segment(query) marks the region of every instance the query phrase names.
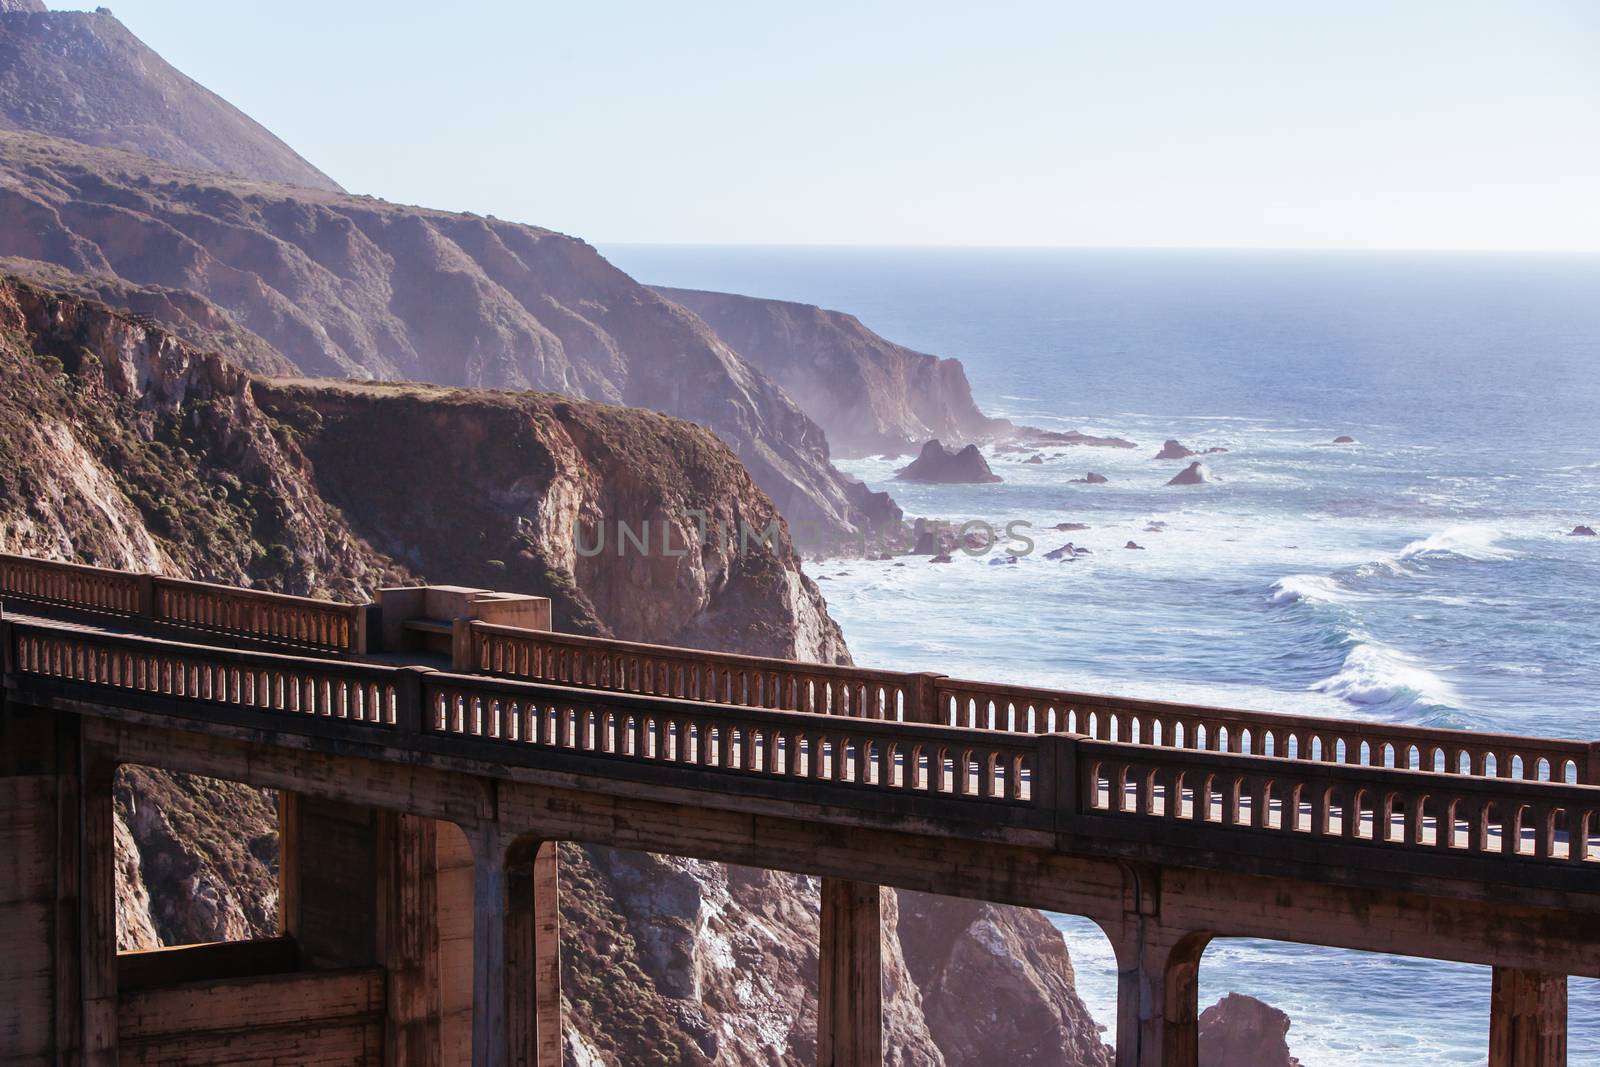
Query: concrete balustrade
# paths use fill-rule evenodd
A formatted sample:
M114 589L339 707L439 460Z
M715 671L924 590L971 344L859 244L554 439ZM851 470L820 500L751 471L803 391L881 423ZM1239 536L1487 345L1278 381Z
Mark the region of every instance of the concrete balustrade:
M1118 956L1118 1067L1196 1067L1200 954L1215 937L1270 938L1493 965L1491 1067L1554 1067L1565 1062L1565 975L1600 975L1600 789L1592 781L1594 745L1236 712L644 646L539 632L539 605L461 590L402 590L382 604L402 643L448 636L449 661L422 647L414 658L257 647L261 631L227 598L202 597L181 610L186 641L128 604L128 586L80 571L0 570L0 580L31 614L0 614L5 702L0 727L0 839L22 849L14 885L0 878L0 929L20 946L0 967L0 1034L15 1036L18 1062L181 1062L186 1046L218 1063L307 1055L316 1042L353 1062L554 1066L560 1062L559 841L578 841L804 872L821 878L819 1063L864 1067L881 1062L881 894L887 885L1085 914L1104 928ZM182 1010L163 988L119 988L111 881L110 772L120 761L160 766L281 790L283 937L251 951L252 968L289 958L294 974L216 973L207 990L219 1018ZM282 1001L267 1011L247 984L264 981ZM498 605L528 627L482 619ZM67 922L39 924L37 899Z

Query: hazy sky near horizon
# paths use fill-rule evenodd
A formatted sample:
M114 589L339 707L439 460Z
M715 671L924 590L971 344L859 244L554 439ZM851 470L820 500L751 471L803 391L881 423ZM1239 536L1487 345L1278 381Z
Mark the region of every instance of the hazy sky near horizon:
M1586 0L1339 2L1136 0L1130 2L860 3L432 3L284 0L269 4L184 0L116 0L114 14L173 64L253 116L352 192L544 225L598 242L1244 247L1600 249L1600 4Z

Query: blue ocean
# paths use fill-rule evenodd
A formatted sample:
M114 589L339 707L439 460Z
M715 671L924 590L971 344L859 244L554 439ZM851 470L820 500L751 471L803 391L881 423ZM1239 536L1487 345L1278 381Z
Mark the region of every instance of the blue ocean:
M1138 449L1045 448L1046 463L1024 464L1025 454L989 454L999 485L929 486L893 482L900 459L846 460L839 466L894 496L910 515L1032 524L1038 550L1013 567L958 555L952 564L831 561L809 563L860 664L1269 710L1600 739L1600 539L1567 536L1577 524L1600 527L1600 256L1299 252L613 247L602 251L640 281L796 300L851 312L889 340L963 362L981 408L1024 424L1128 438ZM1202 1007L1230 990L1251 994L1290 1013L1290 1049L1309 1067L1485 1063L1489 969L1252 941L1215 941L1201 965ZM1089 922L1060 916L1085 998L1099 1021L1114 1027L1115 969L1105 940ZM1600 1066L1600 982L1573 979L1570 990L1570 1063ZM1164 485L1185 463L1152 459L1168 437L1200 451L1215 481L1195 488ZM1093 553L1068 565L1043 558L1067 539ZM1090 470L1107 476L1106 485L1069 484ZM1059 522L1087 523L1089 530L1055 533Z

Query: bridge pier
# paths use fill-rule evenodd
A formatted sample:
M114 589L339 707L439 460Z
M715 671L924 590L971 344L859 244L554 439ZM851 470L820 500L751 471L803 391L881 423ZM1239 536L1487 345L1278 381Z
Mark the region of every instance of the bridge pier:
M883 1064L881 886L824 877L821 881L817 1067L879 1067Z
M507 843L497 827L489 825L470 833L474 862L472 1062L475 1067L561 1067L561 1033L557 843L522 840Z
M1131 912L1119 927L1102 924L1117 956L1117 1067L1197 1067L1200 1062L1200 958L1212 935L1165 928L1155 916Z
M1493 969L1488 1067L1567 1067L1567 976L1498 966Z
M0 1049L7 1064L50 1064L109 1065L117 1063L116 923L112 873L114 859L112 763L82 744L79 720L20 707L0 694L0 947Z

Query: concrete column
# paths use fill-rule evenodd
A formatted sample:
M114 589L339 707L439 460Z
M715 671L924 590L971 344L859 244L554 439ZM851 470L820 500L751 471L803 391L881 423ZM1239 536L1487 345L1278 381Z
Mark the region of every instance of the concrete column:
M1198 972L1200 957L1210 937L1204 934L1179 935L1162 929L1152 916L1130 916L1120 932L1110 931L1119 966L1116 1067L1198 1067Z
M1494 967L1493 973L1488 1067L1565 1067L1567 1060L1567 976L1501 967Z
M558 874L555 842L517 842L507 846L498 831L490 827L471 834L474 854L474 968L473 1067L559 1067L561 1059L559 959Z
M882 1003L881 890L877 885L824 878L821 887L819 965L818 1042L817 1067L881 1067L883 1062Z
M118 1035L117 928L114 877L115 849L113 787L115 764L107 756L80 748L79 857L80 868L79 927L79 964L81 972L81 1046L83 1067L114 1066L118 1060Z
M384 1064L388 1067L438 1067L441 1062L442 997L438 908L437 824L431 819L397 813L383 813L380 820L383 856L380 868L378 952L387 974Z

